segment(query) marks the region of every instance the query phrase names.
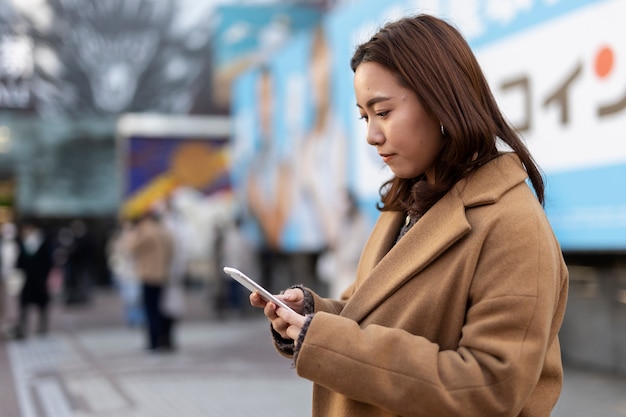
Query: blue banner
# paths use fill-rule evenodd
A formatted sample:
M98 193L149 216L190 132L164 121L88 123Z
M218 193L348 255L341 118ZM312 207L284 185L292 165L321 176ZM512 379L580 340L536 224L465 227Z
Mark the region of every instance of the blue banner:
M623 131L626 120L626 105L621 107L626 86L619 60L624 32L616 16L623 16L626 8L623 1L580 0L520 2L458 1L449 0L429 1L399 0L384 2L359 1L339 8L323 18L320 24L298 35L266 60L265 69L272 77L271 141L258 139L259 108L254 109L252 78L259 78L260 70L240 78L233 92L233 111L237 119L245 120L250 133L235 138L240 157L254 167L267 163L263 169L235 167L236 182L250 186L250 179L265 181L264 197L273 202L274 230L264 226L275 247L290 251L315 251L333 243L334 236L327 231L338 225L326 221L345 208L345 200L353 201L372 225L378 214L375 206L379 199L379 187L392 175L365 140L365 124L359 118L355 103L349 60L357 45L367 40L385 23L401 17L426 12L444 18L459 28L478 55L498 101L507 93L525 93L533 114L523 115L535 124L517 125L517 114L510 114L547 174L548 194L546 210L564 250L626 250L625 194L626 158L614 153L617 137L614 132ZM578 70L585 78L573 79L571 91L555 104L549 101L550 94L570 86L563 83ZM571 152L584 153L585 147L593 152L594 162L577 159ZM589 32L579 31L582 21L601 29ZM595 146L590 141L594 138L608 138L608 145ZM246 205L253 194L248 190L238 192ZM527 86L527 90L511 90L512 80ZM506 115L517 110L506 103L500 103ZM539 54L548 41L552 52L546 56ZM588 97L596 97L599 104L592 108ZM506 62L514 62L503 74L501 66ZM552 65L553 59L559 59L560 65ZM286 190L287 198L276 193ZM587 56L581 56L581 51L589 51Z

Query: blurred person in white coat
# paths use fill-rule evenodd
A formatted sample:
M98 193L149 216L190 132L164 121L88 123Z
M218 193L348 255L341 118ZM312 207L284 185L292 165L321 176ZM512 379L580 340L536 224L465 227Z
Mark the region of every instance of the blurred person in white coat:
M16 226L10 222L2 224L0 231L0 329L4 334L9 329L16 314L16 306L15 297L19 291L21 284L21 277L15 267L18 253L18 247L16 242L17 232Z
M228 222L223 226L221 244L218 250L218 255L219 269L226 266L235 268L247 274L253 275L259 271L259 263L257 260L257 253L253 245L244 235L241 231L241 227L243 220L240 216L236 216L233 220ZM228 301L228 306L235 309L237 313L244 315L253 310L248 303L248 291L224 272L223 274L224 278L223 295Z
M184 281L187 274L187 266L189 259L189 248L188 241L190 237L186 221L177 209L172 198L167 198L159 211L163 224L170 234L172 239L172 254L169 275L165 284L163 296L161 302L161 306L163 314L163 335L164 339L163 344L170 347L171 349L175 349L174 336L175 328L178 321L181 320L186 310L185 294L184 287Z

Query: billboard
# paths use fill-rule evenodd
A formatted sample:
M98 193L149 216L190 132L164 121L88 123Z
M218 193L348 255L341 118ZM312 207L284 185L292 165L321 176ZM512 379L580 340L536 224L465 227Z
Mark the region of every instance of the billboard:
M517 24L517 29L498 38L485 39L475 45L495 95L504 112L525 137L532 152L546 173L547 179L546 209L561 245L567 250L622 250L626 248L626 195L620 190L626 190L626 106L626 34L621 17L626 14L626 1L577 1L535 6L534 19L525 18L526 22Z
M286 44L288 39L300 32L305 31L316 24L321 19L321 10L304 6L277 3L264 5L224 5L217 7L215 13L217 22L212 42L213 67L212 82L212 94L215 101L223 108L227 108L230 104L230 91L232 81L249 67L260 63Z
M148 211L169 198L180 189L192 190L199 195L208 196L230 192L229 160L228 151L230 128L228 118L215 116L209 117L178 117L159 115L137 114L127 114L118 121L118 149L122 195L121 216L128 218L136 217Z
M373 222L378 214L375 207L380 186L391 174L365 140L365 124L359 120L355 104L349 60L356 46L370 37L385 22L404 16L425 12L444 18L459 28L475 51L504 114L521 133L545 174L547 182L546 211L564 251L606 251L626 249L626 192L626 150L624 132L626 128L626 38L620 16L626 15L626 2L618 0L527 1L523 2L435 0L397 0L388 2L353 2L337 9L323 18L319 26L298 37L269 58L264 68L258 67L236 80L233 96L233 114L236 124L235 157L242 160L264 147L277 162L296 160L297 171L306 171L309 161L298 154L298 149L307 146L306 133L315 125L316 99L322 89L315 82L314 72L323 73L312 59L313 40L320 29L326 39L329 94L327 107L332 110L333 137L345 145L342 151L327 150L326 155L342 155L344 172L333 171L331 158L317 162L317 174L333 173L324 183L355 198L359 209ZM271 103L260 106L250 95L264 70L273 75ZM272 140L269 145L255 137L256 125L264 108L271 108ZM289 239L288 228L283 228L278 246L292 249L302 247L302 242ZM234 168L242 186L247 170L240 165ZM334 210L344 210L345 202L326 204ZM244 204L249 195L241 191ZM298 236L308 235L302 227ZM318 206L318 217L324 208ZM296 210L296 204L286 210ZM247 128L249 135L241 134Z
M346 153L344 135L338 119L332 110L331 95L331 70L327 41L320 26L314 31L301 34L264 65L249 72L238 79L234 87L233 119L235 124L233 156L233 172L234 184L244 208L245 229L257 245L293 252L321 252L336 238L338 216L332 215L341 209L346 173Z

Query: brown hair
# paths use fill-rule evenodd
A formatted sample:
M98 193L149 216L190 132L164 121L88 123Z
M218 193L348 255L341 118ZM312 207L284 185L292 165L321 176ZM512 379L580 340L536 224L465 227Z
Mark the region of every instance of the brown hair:
M517 132L511 127L502 114L494 98L484 75L471 49L459 31L444 21L428 14L404 18L386 25L368 41L358 46L351 60L351 67L354 72L362 62L375 62L387 68L396 74L401 84L415 92L422 105L442 124L445 130L444 145L435 163L435 184L430 184L422 177L410 179L392 178L380 188L381 197L380 210L408 210L413 213L423 214L459 181L480 166L497 157L496 139L500 138L518 155L524 165L539 201L543 204L544 196L544 183L540 170Z

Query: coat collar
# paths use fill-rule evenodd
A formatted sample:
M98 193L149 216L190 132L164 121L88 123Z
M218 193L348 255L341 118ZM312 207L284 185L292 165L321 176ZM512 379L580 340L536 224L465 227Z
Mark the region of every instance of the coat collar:
M406 234L401 240L394 245L398 232L404 220L404 212L382 212L363 251L363 255L357 271L357 278L362 284L344 308L343 314L360 321L408 280L423 269L472 229L465 213L466 208L495 203L509 190L527 179L526 173L516 154L508 153L487 163L470 176L460 181L425 214Z
M492 204L499 200L504 194L527 179L527 174L519 158L515 153L509 152L502 155L486 164L471 175L457 183L455 187L458 191L464 203L465 207L473 207L488 204Z

